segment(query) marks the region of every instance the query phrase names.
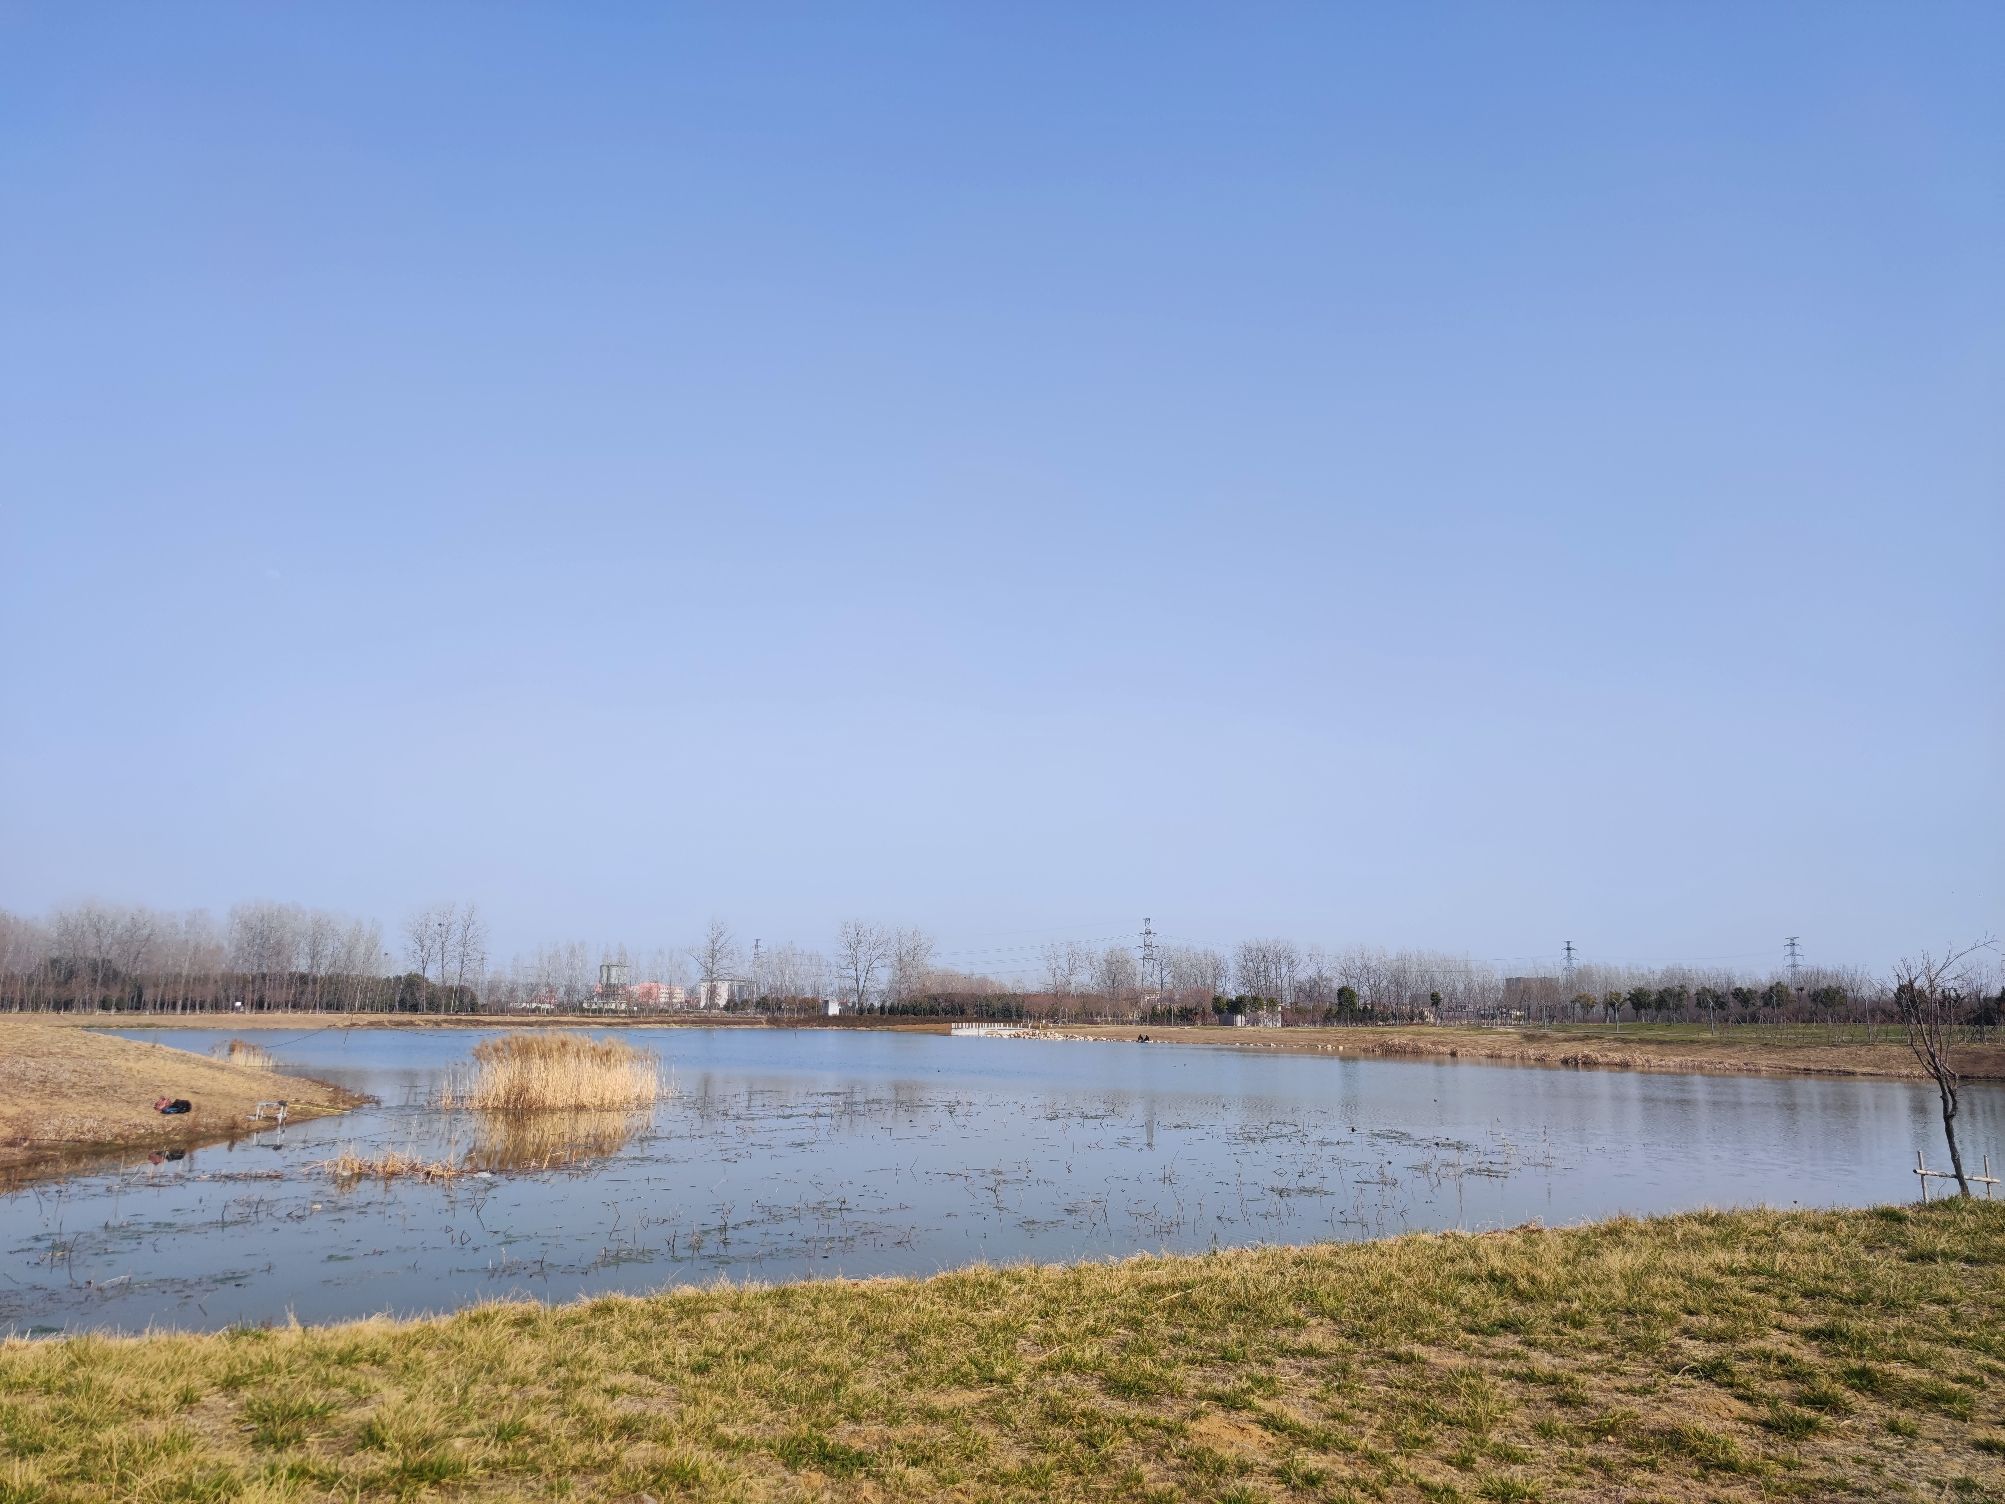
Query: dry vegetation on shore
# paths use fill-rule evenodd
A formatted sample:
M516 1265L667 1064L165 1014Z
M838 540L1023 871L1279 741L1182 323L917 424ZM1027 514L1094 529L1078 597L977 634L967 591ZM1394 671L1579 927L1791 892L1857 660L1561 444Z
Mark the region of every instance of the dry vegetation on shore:
M1925 1074L1897 1028L1881 1028L1873 1038L1855 1027L1836 1031L1816 1026L1743 1026L1714 1033L1701 1025L1653 1024L1484 1027L1445 1025L1309 1027L1280 1029L1131 1025L1073 1025L1065 1031L1097 1038L1133 1040L1139 1032L1158 1042L1301 1053L1322 1053L1399 1058L1441 1058L1565 1067L1749 1074L1782 1073L1920 1078ZM1955 1051L1959 1072L1967 1080L2005 1080L2005 1041L1961 1043Z
M53 1172L90 1153L186 1146L245 1132L258 1101L285 1098L295 1119L353 1107L360 1099L333 1086L237 1062L251 1057L218 1059L164 1046L17 1017L0 1022L0 1179L20 1179ZM152 1105L161 1096L189 1099L192 1112L162 1117Z
M756 1500L1546 1500L1995 1499L2005 1496L2005 1202L1849 1212L1693 1214L1663 1219L1053 1268L975 1269L930 1279L699 1290L560 1306L495 1305L437 1321L0 1345L0 1499L51 1504L166 1498L335 1500L549 1498Z

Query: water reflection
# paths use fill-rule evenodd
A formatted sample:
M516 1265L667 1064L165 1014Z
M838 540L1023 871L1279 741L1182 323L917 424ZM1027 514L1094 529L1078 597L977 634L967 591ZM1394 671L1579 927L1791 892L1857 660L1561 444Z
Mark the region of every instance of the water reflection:
M465 1169L495 1173L535 1173L563 1169L580 1169L625 1149L649 1125L648 1113L577 1112L472 1113L476 1138L462 1161Z
M361 1031L260 1036L291 1068L376 1095L381 1106L201 1150L179 1163L133 1161L0 1198L0 1331L332 1319L384 1310L416 1313L509 1294L550 1298L712 1279L924 1272L974 1261L1053 1260L1581 1218L1705 1205L1862 1203L1913 1198L1913 1152L1941 1142L1932 1091L1908 1082L1684 1076L1250 1053L1132 1044L1078 1044L861 1033L707 1029L643 1035L671 1068L676 1090L650 1113L474 1115L434 1109L436 1088L482 1034ZM339 1190L319 1168L343 1152L451 1165L460 1173L438 1180L360 1178ZM1972 1085L1961 1121L1970 1160L1999 1153L2005 1091ZM220 1035L147 1035L203 1051Z

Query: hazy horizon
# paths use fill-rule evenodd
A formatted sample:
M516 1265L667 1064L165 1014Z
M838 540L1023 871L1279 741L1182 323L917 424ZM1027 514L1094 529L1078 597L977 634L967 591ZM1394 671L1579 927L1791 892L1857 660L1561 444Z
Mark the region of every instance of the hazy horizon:
M0 908L33 915L78 898L213 910L264 897L397 922L439 898L480 904L499 960L544 940L685 944L718 914L742 937L820 945L849 917L924 925L954 955L1138 930L1224 947L1249 936L1453 951L1527 967L1572 939L1589 962L1778 965L1789 934L1814 964L1867 966L2005 930L2005 192L2005 11L1974 5L1623 11L1574 8L1009 10L286 9L220 4L147 10L0 7L0 609L8 733L0 742Z

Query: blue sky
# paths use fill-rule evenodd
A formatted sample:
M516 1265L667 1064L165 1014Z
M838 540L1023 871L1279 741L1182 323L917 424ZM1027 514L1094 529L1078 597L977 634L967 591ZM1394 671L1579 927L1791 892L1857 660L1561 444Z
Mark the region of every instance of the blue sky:
M1772 958L1795 932L1813 959L1867 963L2005 926L2000 685L2005 685L2005 13L1992 6L81 7L0 5L0 605L8 731L0 741L0 905L31 911L84 894L178 906L278 896L387 918L439 896L480 901L503 949L572 935L669 944L721 913L743 934L821 944L851 914L926 924L949 949L1137 926L1220 943L1252 932L1549 959L1569 937L1592 959Z

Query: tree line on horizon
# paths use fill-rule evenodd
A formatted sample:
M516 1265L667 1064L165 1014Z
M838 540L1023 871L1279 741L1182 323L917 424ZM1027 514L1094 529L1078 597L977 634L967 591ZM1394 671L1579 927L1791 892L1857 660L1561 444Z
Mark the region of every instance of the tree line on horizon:
M490 960L488 927L473 903L434 903L409 913L391 940L379 922L288 903L257 901L236 905L226 915L82 902L34 919L0 910L0 1010L121 1013L273 1011L404 1014L646 1011L678 996L781 1019L820 1015L831 998L852 1014L1149 1023L1479 1021L1543 1022L1874 1023L1892 1018L1893 984L1860 970L1804 967L1796 977L1683 966L1637 968L1582 964L1561 973L1506 978L1491 965L1441 951L1311 947L1274 937L1247 939L1230 950L1167 943L1146 957L1130 946L1055 942L1040 949L1033 976L1005 979L942 964L934 938L921 929L845 920L827 951L791 943L746 947L723 920L713 920L694 943L641 948L576 941L546 944L497 966ZM1958 1002L1971 1025L1996 1028L2005 997L1996 966L1975 973Z

